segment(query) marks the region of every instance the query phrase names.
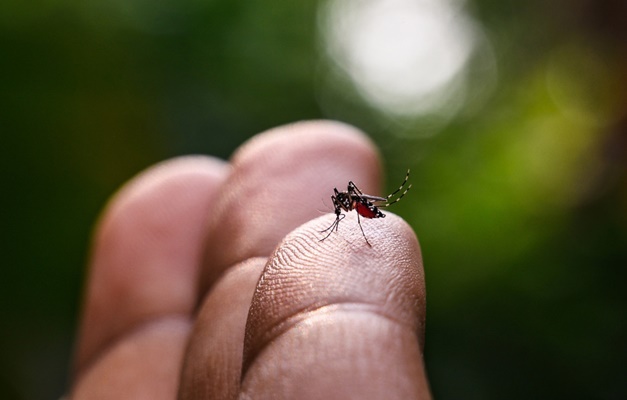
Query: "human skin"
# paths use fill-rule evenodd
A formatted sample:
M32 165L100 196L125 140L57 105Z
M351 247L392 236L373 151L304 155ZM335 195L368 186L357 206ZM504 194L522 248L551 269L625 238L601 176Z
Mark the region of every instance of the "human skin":
M387 218L361 221L371 246L362 237L354 212L349 212L336 231L323 241L321 231L334 222L330 197L334 186L343 191L351 179L366 193L380 194L380 163L375 146L359 131L346 125L323 120L283 126L258 135L239 148L229 162L203 156L183 157L160 163L131 180L110 200L96 228L75 355L74 374L69 397L76 399L430 399L422 358L424 340L425 290L420 248L412 229L400 218L387 212Z

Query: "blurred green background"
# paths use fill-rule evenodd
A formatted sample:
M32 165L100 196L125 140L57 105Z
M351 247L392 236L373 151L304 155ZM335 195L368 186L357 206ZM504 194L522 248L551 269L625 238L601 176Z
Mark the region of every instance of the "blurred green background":
M301 119L330 118L348 122L366 131L381 148L388 174L388 189L396 186L409 166L412 170L413 193L393 210L408 220L421 238L427 275L428 305L426 361L433 392L438 399L525 399L529 398L626 399L627 390L627 3L623 0L496 1L492 0L340 0L292 2L203 0L61 0L7 1L0 3L0 121L2 174L2 251L0 361L0 399L56 399L65 389L92 225L109 196L127 179L151 164L180 154L205 153L227 158L237 146L260 130Z

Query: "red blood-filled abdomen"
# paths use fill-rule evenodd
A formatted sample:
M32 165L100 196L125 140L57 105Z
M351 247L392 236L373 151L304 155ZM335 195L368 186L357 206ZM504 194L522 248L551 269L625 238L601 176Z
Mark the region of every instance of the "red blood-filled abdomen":
M366 205L365 205L361 203L357 203L355 207L355 209L359 215L360 215L365 218L373 218L377 217L377 212Z

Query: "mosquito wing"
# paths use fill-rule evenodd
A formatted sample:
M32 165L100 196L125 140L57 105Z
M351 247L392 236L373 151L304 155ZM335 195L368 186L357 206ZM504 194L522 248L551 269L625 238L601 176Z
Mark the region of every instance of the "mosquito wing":
M377 202L386 202L388 199L382 197L369 195L365 194L360 194L359 197L366 199L370 201Z

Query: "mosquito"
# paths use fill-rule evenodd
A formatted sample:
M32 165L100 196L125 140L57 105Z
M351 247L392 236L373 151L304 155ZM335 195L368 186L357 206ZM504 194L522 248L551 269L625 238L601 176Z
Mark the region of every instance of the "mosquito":
M381 212L380 208L385 208L399 201L410 189L412 185L410 183L403 192L394 200L394 196L402 190L408 182L410 171L408 170L404 180L397 190L385 197L375 196L363 193L352 181L349 181L346 191L341 192L334 188L334 193L331 197L336 217L335 221L326 229L320 233L329 232L320 242L329 237L334 230L337 232L341 220L345 218L343 211L348 212L355 210L357 213L358 225L367 244L371 246L365 234L360 221L360 217L371 219L378 218L384 218L386 215Z

